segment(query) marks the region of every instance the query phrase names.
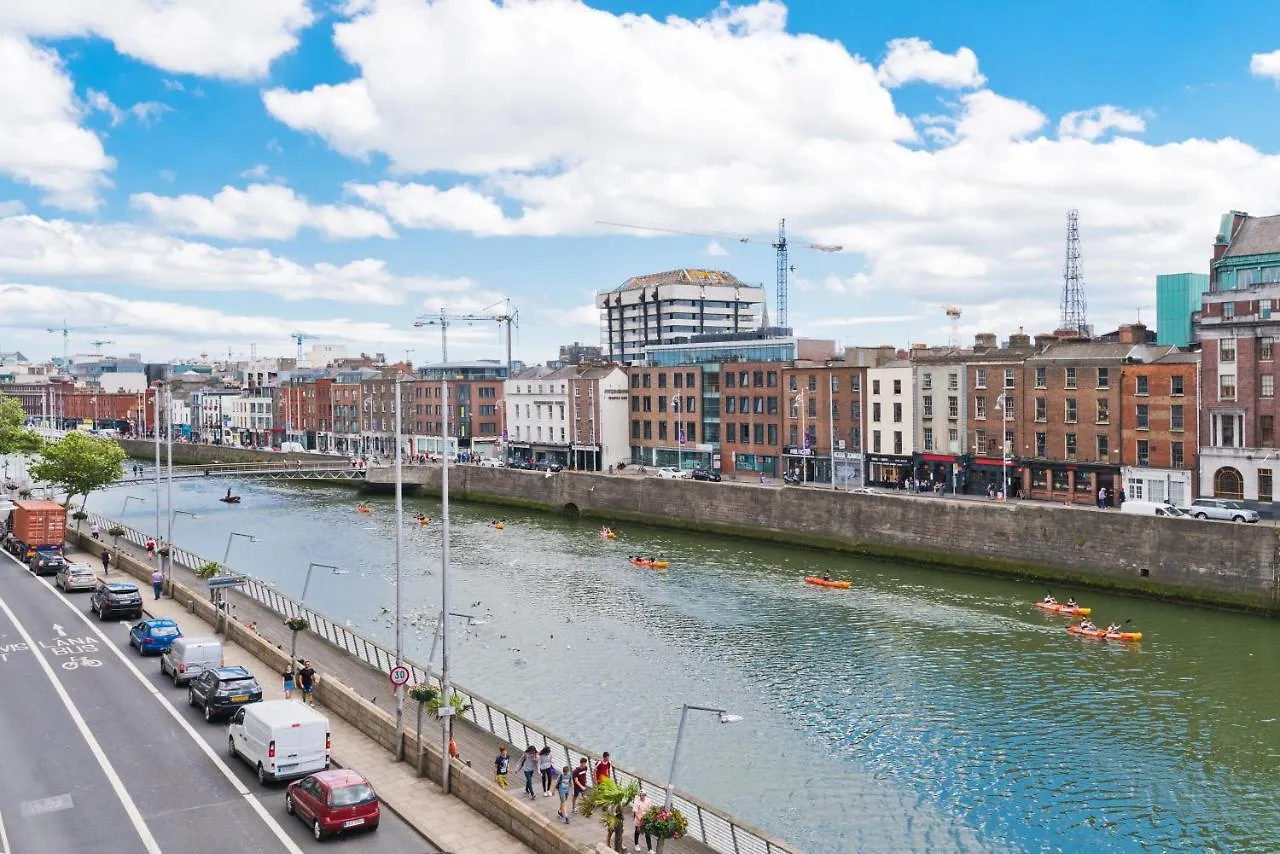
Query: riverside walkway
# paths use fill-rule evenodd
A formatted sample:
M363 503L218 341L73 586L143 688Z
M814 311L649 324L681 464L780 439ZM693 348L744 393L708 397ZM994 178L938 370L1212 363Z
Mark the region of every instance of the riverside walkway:
M417 776L411 762L397 763L389 752L344 723L350 734L344 741L359 745L348 749L356 758L344 760L370 776L388 803L442 849L457 854L520 854L531 850L490 823L461 801L444 795L437 784ZM540 748L545 742L528 729L522 737L504 741L459 715L452 729L461 759L488 777L499 746L505 745L513 758L509 794L520 806L546 818L559 834L564 834L588 850L604 840L604 829L598 817L586 818L575 814L567 827L556 820L558 797L523 798L523 776L515 772L515 765L528 743ZM394 716L395 698L386 674L310 632L301 632L297 640L298 658L311 660L319 681L334 679ZM689 838L667 842L666 854L794 854L794 849L747 831L746 827L730 823L727 837L714 847L693 838L693 821ZM290 633L279 613L237 590L228 596L231 617L282 651L289 649ZM175 562L172 569L174 581L191 589L203 589L204 583L189 569ZM145 564L148 559L144 548L121 537L114 548ZM187 621L195 619L171 599L155 603L147 597L146 606L159 605L165 617L170 609ZM416 721L417 703L405 701L406 730L412 732ZM662 788L649 784L643 786L653 801L662 803ZM631 851L632 823L628 814L624 840ZM502 843L476 824L477 820L499 833ZM438 729L431 725L423 734L438 739ZM263 684L277 688L278 678L266 677ZM84 561L96 567L95 557ZM425 818L413 821L420 812Z

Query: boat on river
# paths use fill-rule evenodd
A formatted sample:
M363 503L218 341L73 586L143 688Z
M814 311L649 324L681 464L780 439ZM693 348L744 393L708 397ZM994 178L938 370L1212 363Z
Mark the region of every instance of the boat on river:
M1035 607L1044 611L1061 614L1069 616L1089 616L1092 612L1092 608L1088 607L1071 606L1058 603L1047 603L1042 601L1034 602Z
M852 586L850 581L835 580L818 577L805 577L804 581L809 584L817 586L839 589L848 589Z
M1079 626L1069 626L1065 630L1072 634L1088 637L1096 639L1132 642L1142 640L1142 632L1108 632L1104 629L1086 629Z
M628 560L632 565L643 568L663 570L669 568L669 561L662 559L649 559L635 556L631 556Z

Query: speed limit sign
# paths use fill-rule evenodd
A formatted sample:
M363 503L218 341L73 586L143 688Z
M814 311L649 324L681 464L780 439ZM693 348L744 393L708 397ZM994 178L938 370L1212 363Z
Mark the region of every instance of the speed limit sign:
M391 683L396 686L401 686L407 683L410 677L410 672L408 668L401 665L392 667L389 673Z

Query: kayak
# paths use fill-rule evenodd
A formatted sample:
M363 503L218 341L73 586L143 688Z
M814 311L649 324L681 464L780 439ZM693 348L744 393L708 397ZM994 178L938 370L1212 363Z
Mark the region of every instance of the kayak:
M804 580L806 583L818 586L841 589L848 589L852 586L850 581L844 581L828 580L818 577L805 577Z
M665 569L669 567L669 562L665 560L648 560L634 557L629 559L631 564L638 567L656 569Z
M504 530L505 526L504 523L497 523L495 524L491 524L489 527L499 530Z
M616 540L616 535L613 531L601 532L601 538L607 540Z
M1040 601L1034 603L1035 607L1046 611L1073 616L1087 616L1091 614L1092 609L1087 607L1069 606L1057 603L1051 604Z
M1109 633L1104 630L1100 629L1089 630L1083 629L1078 626L1069 626L1066 630L1070 633L1098 639L1126 641L1139 641L1142 637L1142 632L1115 632Z

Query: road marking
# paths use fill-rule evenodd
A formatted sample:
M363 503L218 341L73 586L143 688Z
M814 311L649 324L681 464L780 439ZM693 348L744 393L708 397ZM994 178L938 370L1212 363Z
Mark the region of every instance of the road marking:
M2 815L0 815L0 854L11 854L11 850L9 844L3 821Z
M74 804L70 793L20 803L20 812L23 817L29 817L61 811L73 808Z
M66 633L63 627L55 623L52 625L52 629L57 633L58 637L67 637Z
M4 600L0 597L0 608L10 620L19 634L28 645L90 749L111 785L149 854L162 854L162 851L129 793L85 720L43 654L39 651L33 638Z

